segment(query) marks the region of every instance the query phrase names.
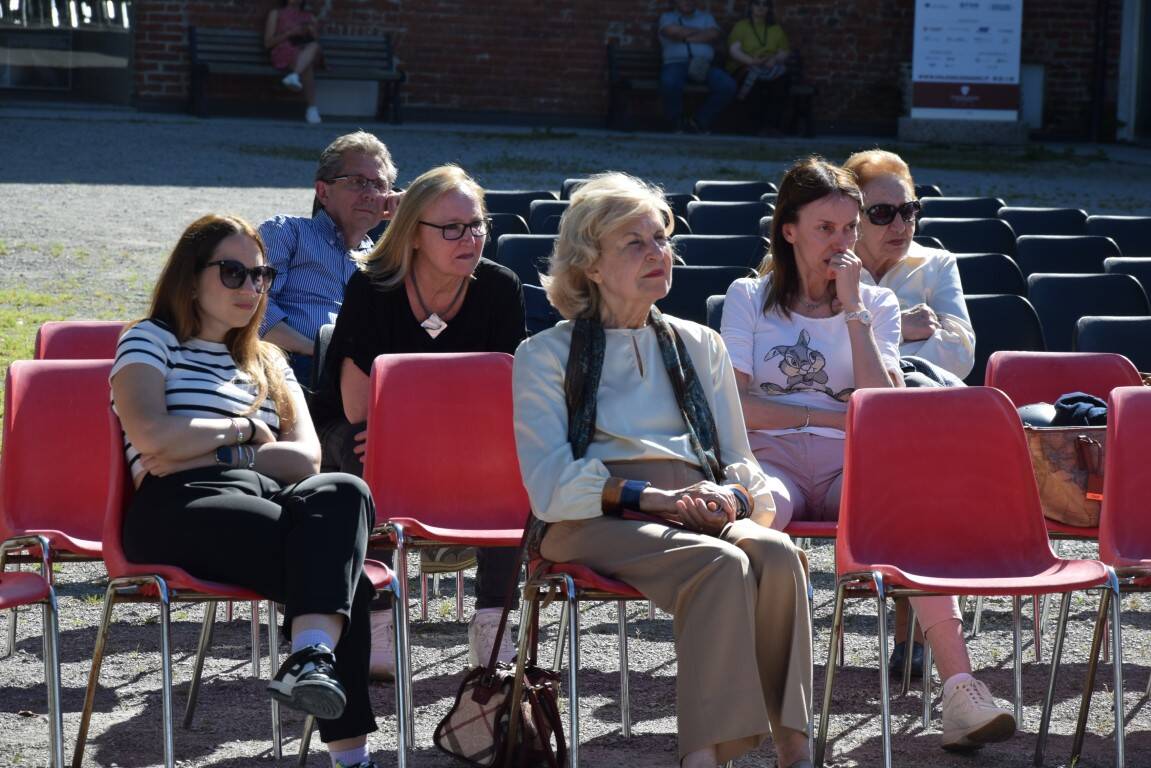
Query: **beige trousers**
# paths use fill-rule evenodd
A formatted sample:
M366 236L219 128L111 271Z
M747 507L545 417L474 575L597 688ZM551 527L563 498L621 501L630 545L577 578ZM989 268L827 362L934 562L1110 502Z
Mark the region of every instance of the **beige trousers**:
M677 712L680 757L714 744L720 764L758 747L771 731L780 726L808 733L812 682L811 621L807 599L807 558L786 535L744 519L726 526L718 537L691 532L664 524L605 517L551 523L541 545L541 555L555 562L578 562L629 584L673 616L677 660ZM697 469L678 460L608 464L614 476L645 480L662 489L675 490L703 479Z

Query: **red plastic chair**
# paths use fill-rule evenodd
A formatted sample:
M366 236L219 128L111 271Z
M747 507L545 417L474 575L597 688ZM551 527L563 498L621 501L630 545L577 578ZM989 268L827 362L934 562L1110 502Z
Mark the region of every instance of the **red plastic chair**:
M115 357L117 344L126 324L124 321L72 320L68 321L50 321L43 323L37 331L34 348L34 359L93 359L110 360Z
M898 390L860 390L853 394L847 414L845 474L836 551L837 589L832 638L840 631L847 591L861 586L873 590L878 602L880 689L884 767L891 767L890 711L888 685L886 598L904 595L1009 595L1016 598L1016 626L1019 620L1018 601L1021 595L1069 592L1089 588L1118 591L1114 572L1099 561L1059 559L1049 546L1028 451L1017 412L1003 393L984 387ZM815 764L822 765L827 740L836 644L831 643ZM1015 644L1016 721L1021 722L1021 648L1017 632ZM906 446L930 446L912 454L909 466ZM1052 664L1051 687L1058 667Z
M134 563L128 560L122 548L121 530L131 487L125 462L120 421L105 403L103 413L107 426L104 445L92 445L89 450L96 453L91 462L100 466L106 480L108 507L102 531L104 557L109 578L101 621L98 631L73 760L73 768L81 766L113 609L116 602L158 602L160 609L164 766L175 767L170 636L170 604L177 601L214 601L222 599L261 601L265 596L240 587L195 578L179 567L165 564ZM211 622L205 620L200 639L200 650L189 696L186 724L196 703L203 654L210 639ZM269 676L274 675L279 655L275 604L268 600L268 629L271 663ZM279 760L283 754L278 702L272 700L273 756ZM380 586L387 588L398 582L381 563L367 571ZM397 712L403 712L403 693L397 685ZM397 670L404 669L404 662L397 652ZM404 755L401 749L400 766L404 766ZM406 724L401 723L399 727L403 733Z
M14 611L16 607L37 604L42 606L43 620L42 637L48 704L50 765L63 766L63 735L58 647L59 643L57 602L55 593L50 581L51 567L47 556L51 546L44 536L26 536L5 541L0 546L0 609L10 609ZM41 572L4 572L4 557L10 549L37 550L41 553Z
M1151 389L1141 386L1117 388L1111 391L1104 479L1104 490L1099 531L1100 559L1114 568L1120 580L1120 592L1151 592L1151 510L1148 506L1151 490L1151 478L1146 463L1151 441ZM1073 743L1071 765L1077 761L1081 753L1104 627L1104 622L1097 622L1076 732ZM1062 639L1063 627L1061 622L1057 643ZM1117 756L1117 764L1122 764L1122 749ZM1122 745L1124 736L1120 731L1117 742ZM1150 678L1145 695L1151 695ZM1115 664L1122 660L1115 650ZM1118 641L1113 637L1112 644L1118 647ZM1121 688L1117 699L1121 702ZM1115 610L1119 612L1119 599Z
M1031 403L1044 402L1052 403L1062 395L1071 392L1080 391L1105 399L1113 388L1121 386L1137 386L1142 384L1139 373L1133 364L1124 356L1112 353L1042 352L996 351L988 359L985 377L985 385L1002 390L1017 407Z
M519 546L530 506L521 478L515 448L511 384L512 356L502 353L465 353L457 354L398 354L378 356L372 368L364 478L371 489L377 510L377 527L396 546L395 572L405 575L408 551L412 548L449 545L492 547ZM408 653L407 579L398 577L396 623L402 638L397 647ZM397 687L403 684L409 725L413 725L410 671L397 676Z
M3 427L3 453L0 457L0 540L18 537L43 536L50 545L46 557L50 566L57 561L91 561L102 559L101 531L108 504L105 469L91 451L106 445L111 360L48 360L44 361L13 361L6 375ZM7 656L13 652L16 629L16 610L10 611ZM28 553L13 553L8 562L38 561L38 557ZM60 466L68 467L67 482L61 482Z

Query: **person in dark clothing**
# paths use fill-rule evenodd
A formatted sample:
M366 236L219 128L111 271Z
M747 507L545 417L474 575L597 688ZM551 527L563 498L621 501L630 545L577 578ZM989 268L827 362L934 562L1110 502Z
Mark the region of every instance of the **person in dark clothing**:
M415 353L513 352L526 335L522 288L514 272L480 257L490 228L480 186L458 166L446 165L428 171L410 184L389 228L375 249L361 261L359 272L350 278L326 358L324 383L316 397L315 416L326 463L361 476L372 362L380 354ZM474 668L489 658L509 582L518 566L515 548L490 548L477 550L476 611L469 626L469 664ZM370 674L377 679L388 679L393 675L391 645L393 614L387 600L380 600L372 614L373 649ZM498 657L509 662L515 653L506 633ZM389 560L391 551L371 551L372 558Z

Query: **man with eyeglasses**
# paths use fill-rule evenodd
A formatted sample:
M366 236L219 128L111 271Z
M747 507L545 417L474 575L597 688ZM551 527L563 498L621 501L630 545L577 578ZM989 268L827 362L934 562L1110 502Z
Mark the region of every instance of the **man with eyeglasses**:
M387 148L374 134L361 131L337 137L321 154L315 176L315 195L311 218L277 215L258 227L266 247L269 266L276 268L276 277L269 292L266 313L260 331L264 339L285 349L290 355L293 370L302 385L309 386L315 338L321 326L334 322L342 303L346 284L357 269L357 259L368 254L375 244L368 233L392 215L401 195L391 190L398 173Z

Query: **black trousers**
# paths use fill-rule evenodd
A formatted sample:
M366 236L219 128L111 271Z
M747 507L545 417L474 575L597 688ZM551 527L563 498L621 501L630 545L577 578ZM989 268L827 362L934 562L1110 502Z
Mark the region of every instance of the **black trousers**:
M169 564L181 567L195 577L244 587L285 605L284 632L289 638L292 618L307 614L339 614L347 620L335 647L336 673L348 696L345 711L337 720L317 720L324 743L366 734L377 729L368 691L370 644L369 606L375 590L362 571L368 537L375 516L368 488L359 478L340 473L318 474L285 487L268 477L247 469L210 467L185 471L161 478L147 475L126 512L122 534L125 553L130 561Z
M477 571L474 588L477 610L488 608L503 608L513 576L519 570L518 547L477 548ZM363 466L359 456L354 453L355 441L353 436L365 429L365 423L351 424L343 418L317 426L321 442L324 465L336 468L345 473L362 476ZM372 549L368 552L371 558L392 565L392 549ZM385 594L378 597L372 606L372 610L383 610L392 607L392 595Z

